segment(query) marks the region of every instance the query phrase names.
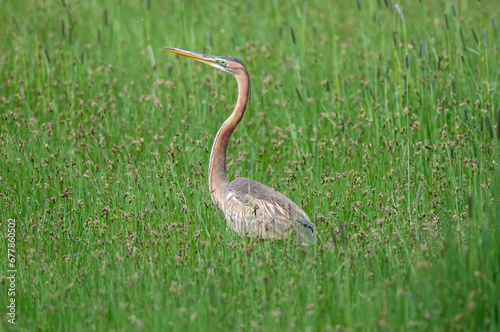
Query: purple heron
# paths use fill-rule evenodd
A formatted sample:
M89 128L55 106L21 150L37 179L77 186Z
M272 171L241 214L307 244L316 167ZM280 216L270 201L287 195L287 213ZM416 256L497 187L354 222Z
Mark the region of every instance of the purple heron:
M236 105L233 112L222 125L215 136L210 157L208 182L212 200L219 210L224 213L228 226L240 235L266 239L298 238L301 242L312 242L315 234L315 225L311 222L306 214L298 205L282 194L258 182L245 178L238 178L228 183L226 168L226 152L231 135L243 117L249 97L250 88L248 71L242 62L236 58L208 55L174 48L162 47L167 51L190 58L231 74L235 77L238 85L238 96Z

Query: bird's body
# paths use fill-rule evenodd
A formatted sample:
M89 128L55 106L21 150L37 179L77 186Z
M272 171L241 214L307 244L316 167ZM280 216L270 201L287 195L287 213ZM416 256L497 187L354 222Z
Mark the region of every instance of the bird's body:
M309 242L313 240L314 232L314 224L311 223L305 212L292 201L281 193L270 188L258 182L245 178L239 178L232 181L227 187L227 194L223 202L223 210L227 221L234 231L240 234L250 236L273 239L280 239L286 237L297 237L304 242Z
M237 103L233 112L220 128L215 137L211 152L209 170L209 187L212 199L215 205L224 213L229 227L241 235L266 239L298 238L301 242L309 242L313 240L315 227L303 210L286 196L258 182L244 178L239 178L229 183L227 179L226 166L226 153L229 140L234 130L242 118L247 105L249 93L249 77L248 72L240 60L233 58L207 55L171 48L163 48L168 51L191 58L232 74L236 78L238 85L238 96Z

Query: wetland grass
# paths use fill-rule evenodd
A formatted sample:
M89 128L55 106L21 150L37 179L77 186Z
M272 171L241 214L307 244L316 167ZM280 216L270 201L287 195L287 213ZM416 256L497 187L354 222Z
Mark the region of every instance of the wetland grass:
M0 318L2 330L80 331L123 330L137 331L284 330L366 331L379 330L499 330L500 238L499 112L500 52L496 22L500 13L496 4L487 1L433 2L332 1L240 3L216 1L202 4L187 2L67 1L7 2L0 16L0 64L0 186L1 234L7 234L8 218L16 219L16 326L3 313ZM253 179L277 189L301 206L315 223L323 242L309 246L287 241L257 241L239 237L227 229L224 218L211 203L207 182L209 150L217 129L233 109L237 90L232 78L194 63L159 53L164 45L212 54L230 55L244 60L252 79L252 99L243 121L232 136L228 152L229 178L251 175ZM8 302L7 237L0 248L0 312L6 312ZM483 43L474 32L483 30Z

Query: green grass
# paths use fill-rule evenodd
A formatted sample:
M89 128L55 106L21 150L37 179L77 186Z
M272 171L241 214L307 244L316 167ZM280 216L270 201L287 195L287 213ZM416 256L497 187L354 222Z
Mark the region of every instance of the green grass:
M0 230L5 239L0 249L0 312L8 311L7 218L16 218L16 326L3 313L0 320L2 330L83 331L98 330L193 331L232 330L447 330L494 331L500 329L500 163L499 134L500 36L493 23L500 24L500 9L494 1L419 2L399 1L402 17L392 1L350 1L133 1L43 1L5 2L0 13L0 114ZM301 206L316 225L323 242L306 247L293 242L267 242L241 238L228 230L223 216L211 203L207 181L208 160L213 136L235 105L237 86L232 76L161 50L161 45L243 59L251 75L252 97L248 111L230 141L228 178L248 176L280 191ZM156 67L152 68L148 48L150 44Z

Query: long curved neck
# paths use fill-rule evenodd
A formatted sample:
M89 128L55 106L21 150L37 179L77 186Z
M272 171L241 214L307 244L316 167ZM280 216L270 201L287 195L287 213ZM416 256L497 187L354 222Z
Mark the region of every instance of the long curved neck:
M209 188L213 202L221 211L223 208L223 199L226 193L229 183L227 178L226 165L226 151L231 136L234 130L241 120L245 111L247 105L249 92L249 76L246 70L235 76L238 84L238 99L234 111L222 125L216 135L212 148L209 167Z

